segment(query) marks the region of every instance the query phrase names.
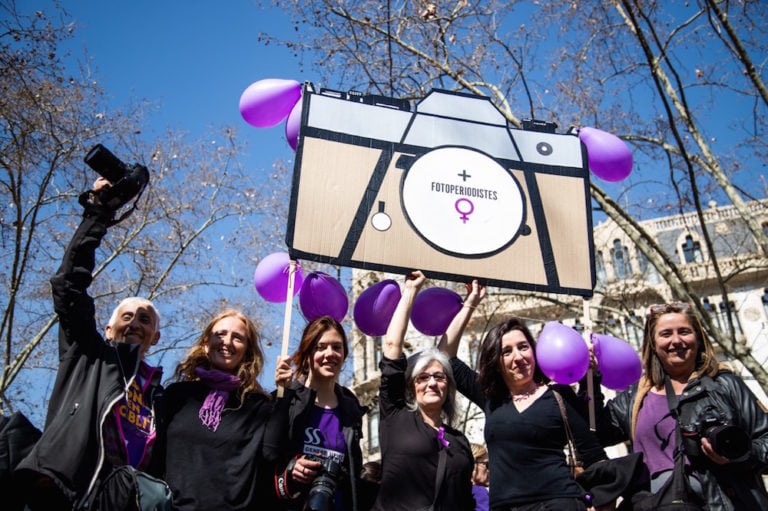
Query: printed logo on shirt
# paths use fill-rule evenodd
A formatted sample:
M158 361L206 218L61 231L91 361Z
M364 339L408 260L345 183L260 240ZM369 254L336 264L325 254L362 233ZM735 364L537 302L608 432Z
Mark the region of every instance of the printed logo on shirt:
M343 435L340 431L333 435L336 438L329 438L328 433L314 427L307 427L305 430L305 439L304 443L303 454L310 455L327 459L332 459L339 463L343 463L345 455L344 450L345 444Z
M134 379L125 395L125 399L118 403L117 410L124 424L129 424L148 436L151 432L152 426L151 408L144 403L144 397L136 379Z

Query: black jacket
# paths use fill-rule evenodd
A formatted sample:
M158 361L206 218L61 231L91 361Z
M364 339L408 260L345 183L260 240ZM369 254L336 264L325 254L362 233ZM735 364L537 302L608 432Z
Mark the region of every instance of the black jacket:
M696 430L702 417L716 411L723 422L738 426L748 433L752 440L751 452L747 461L717 465L703 455L688 455L692 467L703 486L708 511L735 510L759 510L768 509L768 497L761 477L768 469L768 415L755 396L740 378L728 371L721 371L714 377L691 378L679 400L680 422L683 429ZM597 429L598 438L604 445L633 440L639 407L650 386L645 378L602 406L603 396L599 393L595 396L598 422Z
M50 491L58 490L65 499L72 503L87 495L94 489L100 476L106 470L103 425L113 406L125 393L138 370L140 362L139 346L124 343L108 344L101 335L96 323L94 302L86 291L92 281L92 272L95 265L95 252L106 232L112 213L104 208L88 205L82 221L65 252L60 268L51 280L55 313L59 315L59 368L50 398L45 426L42 436L32 451L18 466L17 474L31 486L26 491L42 500L54 497L39 492L41 479L54 483ZM152 383L154 397L160 392L160 373L156 372Z
M268 461L276 461L275 488L278 498L284 502L287 509L302 509L308 487L294 483L290 475L294 459L300 456L306 427L316 398L316 391L297 383L294 387L285 389L285 394L275 402L273 415L268 424L265 439L265 455ZM349 455L345 461L345 468L350 477L346 477L338 485L345 491L345 502L350 503L349 511L363 511L359 506L360 477L362 466L362 452L360 446L362 435L362 419L368 409L362 406L354 394L347 388L336 384L335 391L339 405L342 428Z

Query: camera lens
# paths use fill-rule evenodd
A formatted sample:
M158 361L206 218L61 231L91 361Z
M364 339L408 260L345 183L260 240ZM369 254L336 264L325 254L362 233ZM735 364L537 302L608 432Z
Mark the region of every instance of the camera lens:
M708 438L714 450L719 454L732 461L740 461L749 454L751 447L751 440L745 431L737 426L729 425L722 425L709 428L706 432L706 438Z
M121 180L125 175L127 171L125 164L101 144L97 144L88 152L84 159L85 163L111 183L114 184Z

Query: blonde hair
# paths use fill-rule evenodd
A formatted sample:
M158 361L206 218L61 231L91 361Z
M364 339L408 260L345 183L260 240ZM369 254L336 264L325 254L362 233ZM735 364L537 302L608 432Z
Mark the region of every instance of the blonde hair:
M200 336L195 342L183 361L178 364L174 372L175 380L180 381L194 381L199 379L194 370L199 367L211 370L211 363L205 348L216 324L224 318L233 317L242 321L246 329L246 338L247 350L235 374L241 381L241 400L248 393L252 392L266 395L266 393L258 382L258 378L263 368L263 352L260 345L260 336L253 322L243 313L235 309L226 309L215 316L207 325Z

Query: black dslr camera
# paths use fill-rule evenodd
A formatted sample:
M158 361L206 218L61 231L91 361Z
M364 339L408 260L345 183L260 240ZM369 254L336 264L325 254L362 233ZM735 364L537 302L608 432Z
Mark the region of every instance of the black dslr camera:
M314 479L309 490L304 508L305 511L331 511L334 506L334 497L339 479L345 472L342 464L331 458L312 456L307 456L307 458L321 463L320 472L318 476Z
M96 195L102 204L112 209L116 210L142 192L149 180L149 173L146 167L137 163L129 166L123 162L101 144L97 144L86 154L84 161L95 171L110 182L111 188L99 191Z
M733 462L743 461L748 457L751 449L751 440L748 434L741 428L733 424L718 410L713 406L706 406L691 423L681 427L685 452L692 456L701 456L700 439L707 437L715 452Z

